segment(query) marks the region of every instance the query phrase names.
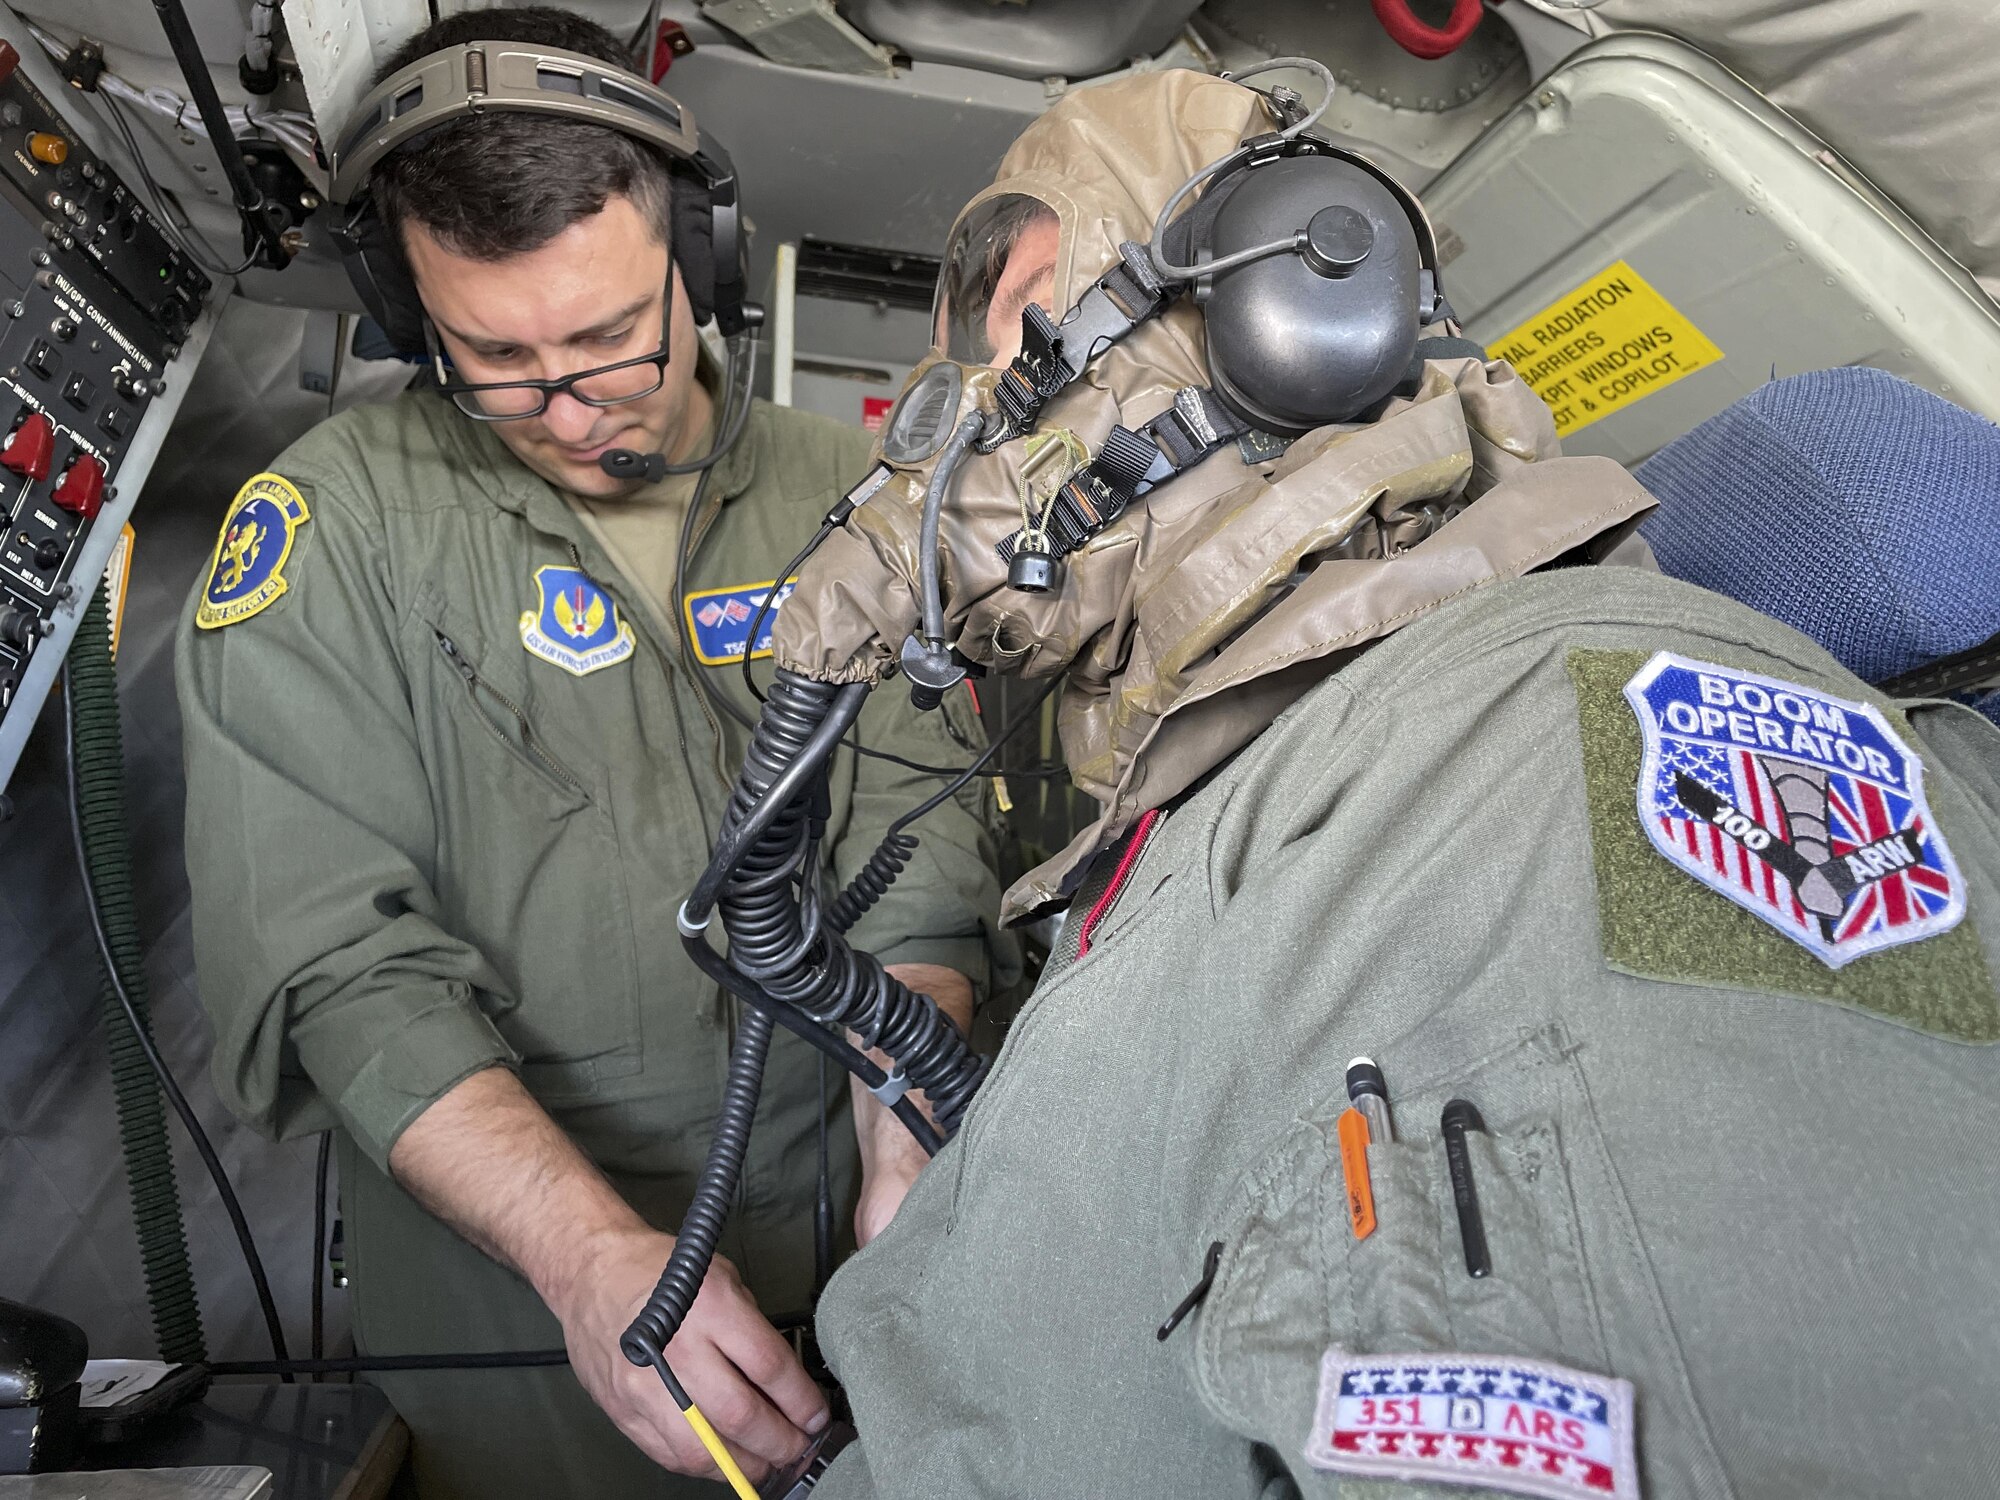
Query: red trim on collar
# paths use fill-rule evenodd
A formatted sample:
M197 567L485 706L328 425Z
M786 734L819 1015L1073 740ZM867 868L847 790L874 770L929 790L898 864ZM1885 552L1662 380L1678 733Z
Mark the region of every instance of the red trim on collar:
M1163 817L1162 809L1154 808L1144 813L1129 836L1112 876L1105 889L1086 916L1079 930L1077 956L1080 960L1089 953L1094 932L1116 903L1156 825Z

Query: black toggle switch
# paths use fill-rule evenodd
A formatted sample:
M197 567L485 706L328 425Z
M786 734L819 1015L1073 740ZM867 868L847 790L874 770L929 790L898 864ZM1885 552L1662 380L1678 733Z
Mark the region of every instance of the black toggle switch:
M53 622L45 620L32 611L19 608L10 608L0 612L0 642L24 651L37 640L51 635L54 630Z

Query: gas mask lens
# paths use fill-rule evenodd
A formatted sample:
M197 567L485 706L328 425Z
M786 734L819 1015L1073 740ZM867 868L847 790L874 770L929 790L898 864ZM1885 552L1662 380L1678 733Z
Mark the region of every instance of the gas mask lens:
M1060 221L1054 208L1030 195L1004 194L972 206L958 223L943 265L934 312L934 338L949 358L963 365L1005 366L1020 349L1022 311L1033 301L1053 312L1055 274L1061 239Z

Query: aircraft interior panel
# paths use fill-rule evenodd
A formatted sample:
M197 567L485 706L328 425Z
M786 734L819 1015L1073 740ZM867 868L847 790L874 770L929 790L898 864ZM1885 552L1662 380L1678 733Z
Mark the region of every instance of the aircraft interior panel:
M1446 248L1449 295L1471 334L1510 359L1555 411L1566 449L1637 461L1773 377L1844 364L1880 367L1991 417L2000 415L2000 309L1906 217L1830 149L1717 64L1672 38L1624 33L1588 46L1543 80L1427 189L1424 198Z

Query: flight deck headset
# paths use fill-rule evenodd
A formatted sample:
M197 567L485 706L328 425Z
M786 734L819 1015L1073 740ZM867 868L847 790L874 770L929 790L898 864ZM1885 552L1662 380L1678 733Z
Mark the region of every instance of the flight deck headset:
M367 94L335 141L330 157L331 199L349 211L335 232L351 282L366 308L400 352L420 358L428 352L423 308L392 228L383 223L368 194L370 172L384 157L454 120L492 112L531 113L576 120L618 131L664 153L673 175L668 240L697 324L712 319L726 338L747 328L744 248L735 172L727 152L700 131L690 111L631 73L581 53L514 42L473 41L428 54L395 73Z

